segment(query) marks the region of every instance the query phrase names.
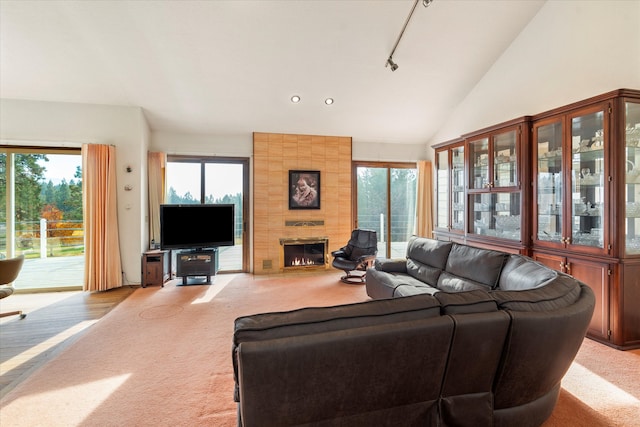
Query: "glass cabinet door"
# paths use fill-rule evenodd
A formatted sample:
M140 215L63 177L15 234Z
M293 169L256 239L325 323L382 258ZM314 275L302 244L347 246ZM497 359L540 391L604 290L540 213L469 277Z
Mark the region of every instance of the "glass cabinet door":
M470 195L473 223L470 228L474 234L496 237L512 240L521 241L521 235L520 192L503 192L501 193L482 193Z
M469 142L470 156L470 175L471 181L469 187L471 189L478 189L489 188L491 181L491 177L489 167L489 138L483 138Z
M625 222L625 251L627 255L636 255L640 254L640 103L625 102L625 141L626 163L625 186L626 199Z
M449 225L449 159L449 150L443 150L438 152L437 153L437 168L436 177L437 181L436 186L437 192L437 196L436 225L437 228L447 229Z
M562 214L563 198L563 158L562 154L563 128L561 120L555 122L534 127L537 181L536 186L536 199L537 203L536 210L537 215L534 227L535 236L538 240L559 243L563 243L563 218Z
M571 201L572 205L571 230L571 244L600 248L604 248L603 233L603 216L605 212L605 169L604 146L605 137L604 132L604 111L600 110L592 113L571 118L571 146L572 152L570 176L571 182Z
M493 136L493 159L494 179L492 183L492 188L510 187L514 187L518 185L518 173L517 166L518 162L517 149L517 135L515 130Z
M451 228L455 231L464 232L465 202L465 190L464 186L465 182L464 163L464 146L462 146L451 149L451 170L452 202L452 209Z

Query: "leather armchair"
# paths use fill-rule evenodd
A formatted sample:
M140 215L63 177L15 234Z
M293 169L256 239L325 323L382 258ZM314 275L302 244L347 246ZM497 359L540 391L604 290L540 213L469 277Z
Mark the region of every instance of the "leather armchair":
M365 280L367 268L373 266L377 252L377 231L361 229L354 229L352 233L347 245L331 253L334 258L332 265L333 267L344 271L345 275L340 278L342 282L350 284L363 284Z

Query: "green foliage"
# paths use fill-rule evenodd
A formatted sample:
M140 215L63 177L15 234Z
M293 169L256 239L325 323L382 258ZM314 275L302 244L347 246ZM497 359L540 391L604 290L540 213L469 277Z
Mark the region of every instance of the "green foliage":
M15 216L16 224L27 223L37 223L42 216L44 207L48 205L54 206L62 212L63 220L82 220L82 177L80 167L76 167L74 178L69 182L63 179L61 183L54 185L52 181L44 182L46 167L38 164L39 161L48 162L47 154L15 154L14 158L15 190L16 205L15 210ZM6 173L0 173L0 198L6 205ZM6 171L6 155L0 155L0 170ZM6 223L6 209L0 209L0 223Z

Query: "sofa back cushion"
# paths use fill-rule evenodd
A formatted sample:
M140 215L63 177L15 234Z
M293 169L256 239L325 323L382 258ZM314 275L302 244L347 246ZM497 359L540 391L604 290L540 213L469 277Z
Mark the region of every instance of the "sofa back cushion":
M507 291L510 290L524 290L537 288L545 285L550 281L557 277L557 272L527 257L513 254L508 257L499 279L498 289Z
M557 273L557 277L546 283L545 286L527 290L515 291L496 290L491 292L492 297L497 301L500 308L513 311L529 311L542 312L560 309L574 304L580 296L581 292L581 282L571 276L561 273Z
M453 244L449 242L444 242L427 238L412 236L408 242L406 270L409 275L434 287L436 286L440 275L446 264L448 256Z
M473 247L464 245L453 244L449 253L445 268L445 272L452 276L456 276L462 280L455 281L451 277L447 280L439 280L438 288L447 291L454 291L478 289L479 285L484 286L486 290L494 289L498 284L500 274L508 254L502 252ZM455 283L455 287L450 285Z
M481 290L471 290L473 291L451 293L445 292L437 292L433 295L440 303L442 315L466 314L492 312L498 311L498 307L497 303L488 292Z
M330 307L313 307L284 312L264 313L240 317L235 320L232 350L235 354L241 342L251 342L315 334L334 331L402 322L440 316L440 308L439 303L433 296L425 294L402 298L376 300ZM237 362L234 356L234 378L237 378ZM238 399L237 390L234 398Z

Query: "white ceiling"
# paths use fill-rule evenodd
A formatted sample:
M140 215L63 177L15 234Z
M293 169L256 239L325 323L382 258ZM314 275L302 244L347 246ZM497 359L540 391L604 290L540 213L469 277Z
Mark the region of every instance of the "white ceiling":
M351 136L358 142L426 143L543 5L544 1L435 0L427 9L419 3L393 57L400 69L393 72L384 64L413 5L413 0L355 1L326 0L272 1L0 1L0 94L1 98L134 106L141 106L152 130L193 134L244 134L256 131ZM290 103L291 95L302 96L299 104ZM333 97L336 103L326 107L324 98Z

